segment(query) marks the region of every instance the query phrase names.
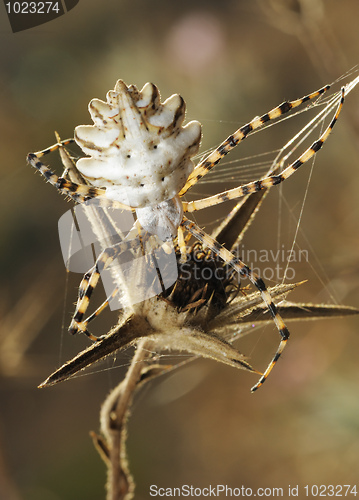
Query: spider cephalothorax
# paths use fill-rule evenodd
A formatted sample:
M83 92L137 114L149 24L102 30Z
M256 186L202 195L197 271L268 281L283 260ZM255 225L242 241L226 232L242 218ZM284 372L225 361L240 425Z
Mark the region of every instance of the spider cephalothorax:
M128 86L120 79L113 90L107 93L107 102L94 98L90 103L88 108L95 125L83 125L75 128L75 140L85 154L91 157L78 160L77 167L83 176L94 186L106 189L106 197L134 208L142 227L152 233L156 234L163 240L176 237L178 228L183 218L182 204L179 200L178 195L195 167L191 157L197 153L201 137L201 124L194 120L182 127L185 116L185 101L176 93L162 103L156 86L148 82L140 92L134 85Z

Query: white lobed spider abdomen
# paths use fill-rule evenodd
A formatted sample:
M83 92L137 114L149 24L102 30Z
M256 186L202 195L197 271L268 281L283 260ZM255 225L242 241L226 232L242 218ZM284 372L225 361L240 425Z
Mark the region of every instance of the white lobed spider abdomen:
M170 216L173 222L173 207L178 205L177 200L169 204L163 203L175 198L185 184L194 167L191 157L198 152L201 135L201 124L194 120L182 127L185 114L185 103L179 95L175 94L162 103L156 86L148 82L140 92L135 86L128 86L119 79L114 90L107 93L107 102L95 99L90 102L89 109L94 125L86 125L75 127L75 141L89 157L78 160L77 168L92 185L106 188L106 197L120 202L136 209L151 207L149 211L139 211L138 215L146 213L146 219L151 219L150 213L158 210L171 212ZM159 219L163 220L163 213Z

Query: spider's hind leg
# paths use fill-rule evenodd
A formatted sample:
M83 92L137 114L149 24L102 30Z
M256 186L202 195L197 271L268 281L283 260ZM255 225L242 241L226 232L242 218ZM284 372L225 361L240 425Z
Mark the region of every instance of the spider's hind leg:
M257 390L265 381L284 350L289 337L289 331L279 313L275 304L262 279L239 259L235 257L232 253L211 237L202 230L193 222L184 217L181 225L195 237L222 259L225 263L236 271L242 276L247 277L260 293L275 323L281 337L281 341L273 358L267 367L265 371L257 383L251 388L251 392Z
M69 333L74 334L80 332L86 334L91 340L95 341L99 339L87 330L88 323L96 317L108 306L111 299L119 292L119 288L115 286L113 292L88 318L84 319L87 310L90 302L91 297L98 283L102 271L106 270L119 254L128 250L139 248L140 244L139 239L132 239L132 240L120 242L102 251L98 257L95 264L84 276L80 284L78 292L78 298L75 311L69 327Z

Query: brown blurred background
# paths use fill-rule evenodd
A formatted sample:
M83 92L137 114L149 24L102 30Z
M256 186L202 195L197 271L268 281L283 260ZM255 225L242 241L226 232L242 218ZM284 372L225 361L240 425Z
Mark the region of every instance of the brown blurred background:
M71 338L66 332L81 275L66 275L58 243L57 219L71 206L25 164L25 155L54 143L54 129L64 138L72 136L75 125L90 122L86 104L94 97L103 98L119 77L140 87L149 80L157 84L164 98L178 91L186 99L189 119L199 119L204 125L203 149L215 146L240 125L287 99L294 99L337 79L359 62L358 35L359 4L357 0L237 0L207 1L82 0L77 7L61 18L34 29L12 35L4 9L1 18L0 90L1 192L0 384L0 500L92 500L104 498L105 468L90 443L89 430L97 430L99 407L108 391L123 377L131 350L101 365L94 372L41 392L36 387L50 372L88 344L85 338ZM198 361L149 387L136 399L129 428L129 456L139 499L149 498L149 485L166 486L225 484L231 487L284 487L311 484L352 484L358 479L359 451L358 352L358 318L291 324L292 337L286 352L263 389L251 396L249 389L257 379L252 375L207 361ZM306 197L297 243L309 252L309 262L296 263L296 279L310 280L289 298L300 301L358 305L359 87L350 94L334 134L317 158L307 194L310 165L270 195L245 241L246 248L290 248L305 195ZM263 370L279 342L274 328L268 327L245 339L239 346L259 369ZM275 136L261 132L231 158L272 151ZM116 320L116 313L106 313L98 320L94 333L104 333ZM223 182L194 188L198 194L214 193L236 184ZM224 207L197 217L203 225L223 216L230 208ZM286 134L279 144L290 138L292 120L287 127L274 129ZM48 160L56 165L56 156Z

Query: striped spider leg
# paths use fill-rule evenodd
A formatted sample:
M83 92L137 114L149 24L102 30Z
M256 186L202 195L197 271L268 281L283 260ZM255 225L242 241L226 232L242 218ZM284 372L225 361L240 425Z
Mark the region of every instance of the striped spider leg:
M110 226L115 223L112 219L103 221L105 217L109 217L109 213L104 210L108 208L131 210L131 208L114 201L103 198L104 191L99 189L91 189L78 171L74 162L65 146L74 142L74 138L61 141L56 132L57 143L42 151L29 155L28 161L40 171L45 177L51 183L64 194L84 204L85 209L95 210L91 217L101 216L102 233L109 237L115 232L120 233L119 227ZM103 337L97 337L88 331L88 324L92 321L108 306L110 302L121 290L117 285L106 299L91 315L84 319L92 294L98 283L102 272L107 269L117 257L127 251L131 251L135 256L139 252L145 256L144 247L152 236L142 230L139 224L135 222L134 227L127 235L128 241L123 241L127 238L122 235L122 241L106 246L98 256L94 265L83 277L79 286L77 304L69 328L69 333L74 334L81 332L88 336L91 340L96 341ZM55 151L59 150L65 172L59 177L38 160L43 156ZM86 207L86 201L96 199L96 206ZM70 177L83 184L74 183L66 177ZM111 234L106 232L107 227L111 227ZM102 210L98 211L99 206Z
M182 196L208 172L232 149L256 129L308 101L314 100L328 90L328 86L294 101L287 101L260 117L255 118L226 139L222 144L195 167L191 159L198 150L201 134L200 123L193 121L182 128L185 112L185 103L177 93L162 103L156 86L147 83L141 91L119 80L113 90L107 93L107 103L94 98L88 108L95 124L75 127L75 141L89 157L80 159L76 166L88 184L76 183L55 174L39 160L44 155L69 142L59 143L41 152L28 154L28 163L40 171L42 175L62 193L80 203L98 197L106 207L113 206L136 211L138 226L166 241L177 237L180 248L186 240L182 232L190 233L242 276L247 277L260 293L272 316L281 337L278 349L253 391L262 385L280 356L289 337L289 333L262 279L231 253L184 216L183 212L192 212L271 187L287 179L302 165L315 155L327 139L339 116L344 100L344 89L334 117L322 135L299 158L284 169L280 174L272 175L216 195L188 203L181 200ZM98 281L100 270L107 266L115 252L116 248L106 250L101 254L93 268L85 276L80 286L76 310L70 327L72 332L83 331L91 338L96 339L87 330L87 322L98 314L96 310L87 320L83 320L92 293ZM108 300L97 310L101 313Z
M198 239L206 245L242 276L246 276L259 291L272 316L278 330L281 336L281 340L277 351L258 382L251 388L252 393L258 389L264 382L280 357L289 338L289 332L278 311L262 279L230 252L204 232L194 223L184 217L182 225ZM187 203L183 202L184 212L191 212L217 205L223 202L244 196L278 184L289 178L302 165L311 159L321 148L329 136L339 116L344 102L345 92L343 87L339 104L335 115L319 139L312 144L301 156L288 166L279 174L269 176L201 200ZM198 166L187 183L192 185L215 166L239 141L244 139L248 130L254 130L258 123L264 123L272 113L275 117L282 105L267 114L254 120L240 129L223 143ZM311 95L317 95L325 90L322 89ZM188 191L185 185L183 192Z

